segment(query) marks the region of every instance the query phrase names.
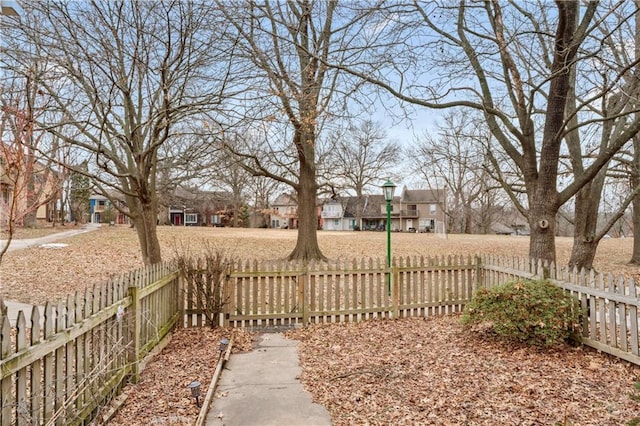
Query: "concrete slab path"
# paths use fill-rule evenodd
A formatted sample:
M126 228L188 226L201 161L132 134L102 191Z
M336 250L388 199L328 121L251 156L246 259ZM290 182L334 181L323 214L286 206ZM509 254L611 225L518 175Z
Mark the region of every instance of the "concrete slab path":
M297 341L286 339L281 333L261 334L257 348L250 352L232 355L221 374L214 399L206 420L206 426L331 426L331 419L327 410L322 406L312 402L311 395L305 391L298 378L301 373L297 353Z

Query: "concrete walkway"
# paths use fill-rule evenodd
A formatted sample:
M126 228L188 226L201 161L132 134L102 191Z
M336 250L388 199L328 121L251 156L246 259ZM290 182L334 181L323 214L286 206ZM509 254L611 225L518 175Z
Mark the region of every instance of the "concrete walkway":
M28 239L13 239L7 251L14 251L49 243L77 235L93 231L99 228L100 224L88 224L80 228L72 229L38 238ZM30 320L33 307L32 305L18 302L5 300L4 302L7 307L7 312L11 325L15 326L18 314L22 309L28 324ZM40 317L44 320L43 315L44 307L40 306ZM0 248L4 246L8 240L0 240ZM2 282L0 276L0 296L1 294Z
M306 392L298 378L301 372L298 362L296 341L287 339L279 333L261 335L257 348L250 352L232 355L221 374L216 391L216 395L206 420L207 426L324 426L331 425L331 420L328 412L323 406L313 403L310 394Z
M49 243L65 238L89 232L93 231L99 228L101 224L85 224L82 228L78 228L53 234L38 238L26 239L12 239L7 251L13 251ZM4 247L8 240L0 240L0 247Z

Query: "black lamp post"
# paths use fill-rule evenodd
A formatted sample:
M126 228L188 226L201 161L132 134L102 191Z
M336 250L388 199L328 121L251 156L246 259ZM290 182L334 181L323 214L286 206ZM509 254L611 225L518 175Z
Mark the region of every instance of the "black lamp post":
M387 236L387 267L391 267L391 205L396 187L394 183L389 180L382 185L383 194L386 204L386 208L387 218L386 222ZM391 276L389 272L387 282L389 295L391 291Z

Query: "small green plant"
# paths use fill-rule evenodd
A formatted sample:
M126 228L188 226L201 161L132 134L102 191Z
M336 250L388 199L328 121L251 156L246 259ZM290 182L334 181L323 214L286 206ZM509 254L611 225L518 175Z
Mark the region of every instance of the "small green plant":
M630 393L630 397L633 401L640 402L640 382L636 382L633 386L633 390L631 394Z
M579 336L580 323L582 311L577 300L572 297L560 288L545 280L536 281L528 280L519 280L488 289L480 289L475 293L471 302L466 306L462 319L463 324L469 327L480 324L487 325L491 331L502 337L525 342L535 345L549 346Z

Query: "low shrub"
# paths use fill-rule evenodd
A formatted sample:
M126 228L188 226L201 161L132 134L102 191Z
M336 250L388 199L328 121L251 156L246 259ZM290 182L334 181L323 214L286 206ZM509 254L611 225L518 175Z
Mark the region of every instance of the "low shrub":
M549 346L566 340L570 338L579 340L580 321L582 316L582 310L577 300L560 288L547 281L520 280L488 289L479 289L474 295L471 302L466 306L462 319L463 324L468 327L482 325L501 337L525 342L535 345Z

